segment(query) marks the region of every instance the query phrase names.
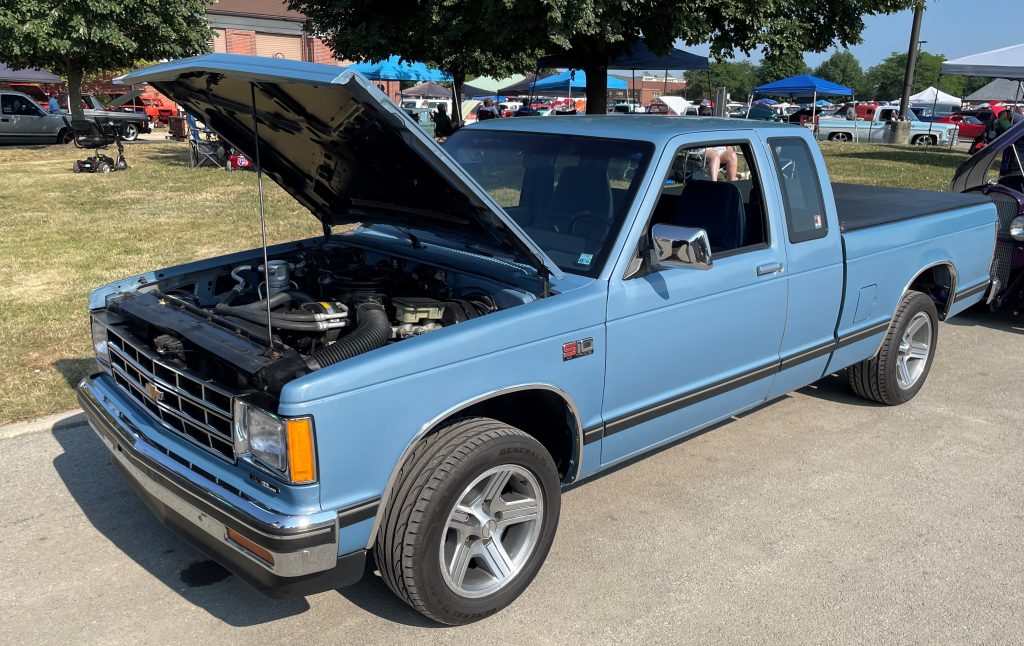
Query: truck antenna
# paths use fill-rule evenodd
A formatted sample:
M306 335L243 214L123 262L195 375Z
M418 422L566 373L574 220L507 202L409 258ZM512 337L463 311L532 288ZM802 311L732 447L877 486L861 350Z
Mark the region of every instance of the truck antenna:
M269 276L270 272L268 256L264 196L262 181L262 170L260 158L260 142L256 102L255 83L250 83L253 127L255 145L254 162L257 175L258 196L263 260L264 283L267 288L267 317L268 351L271 356L275 354L271 321L270 285Z

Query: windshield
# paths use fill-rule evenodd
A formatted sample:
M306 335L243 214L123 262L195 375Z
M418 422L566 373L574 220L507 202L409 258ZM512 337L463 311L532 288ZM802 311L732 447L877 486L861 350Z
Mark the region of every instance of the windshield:
M498 132L466 127L450 137L443 146L488 192L563 271L594 277L601 272L653 154L654 146L648 142L517 132Z

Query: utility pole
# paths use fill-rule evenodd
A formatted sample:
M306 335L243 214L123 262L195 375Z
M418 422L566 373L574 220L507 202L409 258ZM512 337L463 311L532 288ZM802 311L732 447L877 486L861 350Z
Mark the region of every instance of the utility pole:
M904 81L904 87L900 104L900 119L906 121L909 108L909 97L911 96L917 60L921 24L925 6L924 0L920 0L914 9L912 28L907 58Z
M916 65L921 23L925 7L925 0L919 0L914 9L913 20L904 79L904 86L899 109L900 116L898 121L889 125L889 143L904 144L908 142L910 133L910 123L908 119L909 105L909 98L912 93L913 78Z

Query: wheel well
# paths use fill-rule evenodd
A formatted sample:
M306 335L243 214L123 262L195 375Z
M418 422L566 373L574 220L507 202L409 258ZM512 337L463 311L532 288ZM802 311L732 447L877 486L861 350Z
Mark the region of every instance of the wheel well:
M582 431L578 427L577 416L567 401L555 391L539 389L530 389L506 393L471 405L451 414L434 427L439 427L452 420L465 417L488 417L508 424L532 436L544 446L552 457L560 476L564 480L573 474L574 460L580 460L575 454L578 434Z
M945 314L954 294L955 287L955 271L952 265L943 263L928 268L923 271L911 282L908 289L922 292L931 297L936 306L940 320L945 319Z

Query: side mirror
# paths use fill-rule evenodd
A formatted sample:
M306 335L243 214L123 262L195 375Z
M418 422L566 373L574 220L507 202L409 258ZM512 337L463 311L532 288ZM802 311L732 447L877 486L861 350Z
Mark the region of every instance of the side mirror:
M664 266L687 267L704 270L710 269L712 265L711 248L707 232L703 229L684 227L662 224L655 224L651 232L654 248L658 259Z

